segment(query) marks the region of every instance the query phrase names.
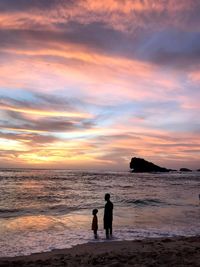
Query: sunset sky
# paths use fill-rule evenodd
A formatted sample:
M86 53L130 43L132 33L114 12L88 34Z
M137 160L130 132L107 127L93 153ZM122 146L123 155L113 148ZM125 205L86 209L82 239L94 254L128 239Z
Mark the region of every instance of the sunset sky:
M200 0L194 0L77 0L0 0L0 167L19 167L128 170L131 157L141 157L165 167L174 168L186 167L194 169L200 168L200 14Z

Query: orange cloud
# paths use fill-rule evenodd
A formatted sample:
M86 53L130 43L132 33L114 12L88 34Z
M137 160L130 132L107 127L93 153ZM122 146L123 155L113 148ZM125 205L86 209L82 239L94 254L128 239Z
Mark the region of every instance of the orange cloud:
M121 57L105 55L89 50L85 47L70 45L67 46L57 43L57 49L51 49L51 45L48 44L49 48L41 50L11 50L12 54L12 64L8 63L0 66L0 75L1 79L0 86L3 87L33 88L38 91L42 90L46 91L63 90L64 87L68 87L65 90L69 89L78 83L79 90L91 96L99 95L101 98L102 93L106 93L115 99L119 98L128 99L143 99L148 97L161 98L166 99L168 91L178 87L176 77L167 80L163 73L158 74L160 70L155 66L149 63L140 62L139 60L131 60ZM55 61L47 62L48 56L53 56L57 57ZM22 56L22 61L16 58L16 54ZM73 59L70 61L62 62L63 59ZM149 90L149 84L151 84L151 90ZM10 76L11 71L14 75ZM6 51L9 52L8 48Z
M0 13L0 18L1 28L12 29L30 29L37 25L41 28L54 30L58 28L58 24L66 23L72 20L75 20L82 24L86 24L96 22L96 21L105 23L113 28L125 31L131 31L138 26L148 28L154 27L154 29L164 26L171 26L173 25L180 28L187 28L189 31L188 23L184 23L182 15L184 13L190 14L194 10L199 10L198 2L194 0L190 0L190 4L186 1L181 1L177 2L176 0L161 1L145 0L147 1L135 0L126 0L122 1L114 0L108 0L96 1L90 0L84 1L80 0L69 3L68 1L57 2L57 5L51 5L49 0L49 4L45 7L41 8L41 6L33 5L23 9L13 5L11 10L8 3L6 11ZM12 9L16 9L15 13Z

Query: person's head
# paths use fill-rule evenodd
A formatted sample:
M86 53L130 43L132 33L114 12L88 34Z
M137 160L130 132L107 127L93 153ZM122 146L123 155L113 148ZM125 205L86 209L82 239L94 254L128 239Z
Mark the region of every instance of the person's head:
M110 199L110 195L111 194L107 193L105 195L105 201L109 201Z
M92 214L95 215L98 213L98 209L93 209Z

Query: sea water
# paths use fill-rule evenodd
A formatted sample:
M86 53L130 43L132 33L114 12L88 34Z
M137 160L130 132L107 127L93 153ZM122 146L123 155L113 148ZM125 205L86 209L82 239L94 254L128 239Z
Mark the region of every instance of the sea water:
M103 227L103 212L105 203L104 198L105 193L110 193L114 205L113 240L131 240L152 237L191 236L200 234L200 204L199 200L200 188L200 172L178 173L156 173L146 174L142 173L118 172L81 171L59 170L31 170L13 169L0 171L0 257L7 256L24 255L61 248L67 248L79 244L90 242L106 242ZM98 230L99 239L95 241L91 230L92 212L94 208L98 209L99 232Z

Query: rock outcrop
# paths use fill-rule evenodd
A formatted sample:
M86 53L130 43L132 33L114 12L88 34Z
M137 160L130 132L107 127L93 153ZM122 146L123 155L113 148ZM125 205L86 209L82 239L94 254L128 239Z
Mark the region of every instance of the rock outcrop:
M187 168L180 168L180 171L183 172L191 172L193 171Z
M170 170L156 165L151 162L149 162L141 158L137 158L135 157L133 158L132 158L130 163L130 167L132 170L132 172L169 172Z

